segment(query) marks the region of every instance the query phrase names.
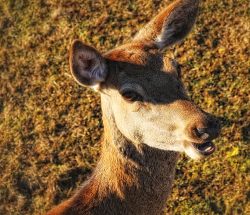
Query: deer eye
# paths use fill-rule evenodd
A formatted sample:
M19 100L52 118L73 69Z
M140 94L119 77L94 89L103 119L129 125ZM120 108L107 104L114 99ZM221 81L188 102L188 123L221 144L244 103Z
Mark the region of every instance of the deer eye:
M122 92L122 95L125 100L129 102L143 101L143 97L141 95L134 91L130 90L124 92Z

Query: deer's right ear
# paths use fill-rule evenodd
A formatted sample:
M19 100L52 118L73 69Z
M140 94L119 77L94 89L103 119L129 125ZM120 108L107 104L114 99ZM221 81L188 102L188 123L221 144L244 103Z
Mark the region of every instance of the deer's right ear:
M171 4L167 7L159 14L154 18L141 30L137 34L134 39L136 41L149 42L153 42L159 49L163 49L172 45L180 41L185 38L185 36L189 33L193 26L198 12L198 8L200 0L176 0Z
M79 40L75 40L72 44L70 52L70 69L73 76L76 81L80 84L85 86L89 86L94 88L98 88L100 84L100 83L105 81L107 76L107 71L105 59L102 56L97 50L91 47L84 44Z

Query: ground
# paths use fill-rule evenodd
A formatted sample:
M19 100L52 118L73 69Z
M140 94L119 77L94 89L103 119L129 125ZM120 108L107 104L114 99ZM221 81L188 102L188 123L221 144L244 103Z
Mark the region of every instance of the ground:
M0 214L10 215L19 215L42 214L55 204L72 195L74 191L91 172L99 157L102 128L99 98L98 94L76 84L70 74L68 62L68 50L71 40L78 38L104 52L127 41L154 15L170 1L152 0L69 0L29 0L0 0L0 173ZM248 0L203 0L200 13L194 29L185 41L168 50L167 54L174 56L183 66L183 80L192 99L205 110L219 117L223 126L222 134L215 142L217 149L212 156L204 160L196 162L182 155L177 167L176 178L171 196L167 203L166 214L250 214L250 206L248 202L250 196L249 185L250 179L249 174L250 166L249 151L250 129L250 70L250 53L249 42L250 16Z

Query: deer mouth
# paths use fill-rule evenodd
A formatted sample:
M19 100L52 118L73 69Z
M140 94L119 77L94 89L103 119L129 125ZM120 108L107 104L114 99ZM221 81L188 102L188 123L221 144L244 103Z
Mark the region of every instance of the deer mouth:
M215 150L215 145L211 142L206 142L202 144L197 144L193 143L194 148L201 154L205 156L208 156L212 154Z

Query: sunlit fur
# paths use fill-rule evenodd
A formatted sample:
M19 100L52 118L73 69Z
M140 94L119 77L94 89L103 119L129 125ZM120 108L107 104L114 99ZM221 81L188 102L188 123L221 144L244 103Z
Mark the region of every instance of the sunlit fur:
M179 75L180 71L177 62L172 59L165 58L160 50L183 39L191 29L197 12L198 0L178 0L167 8L143 29L136 36L131 42L108 52L102 57L100 53L78 41L73 42L70 58L71 71L76 80L81 84L91 87L95 85L101 94L101 100L104 128L104 138L100 159L90 178L86 181L73 197L51 210L47 215L157 215L162 214L167 198L170 193L175 173L175 168L179 152L184 152L193 159L198 159L204 156L194 147L193 143L200 144L205 142L194 132L196 128L211 127L212 118L193 103L187 96ZM141 101L128 101L122 94L127 90L140 94ZM214 128L209 130L210 141L218 135L218 129Z

